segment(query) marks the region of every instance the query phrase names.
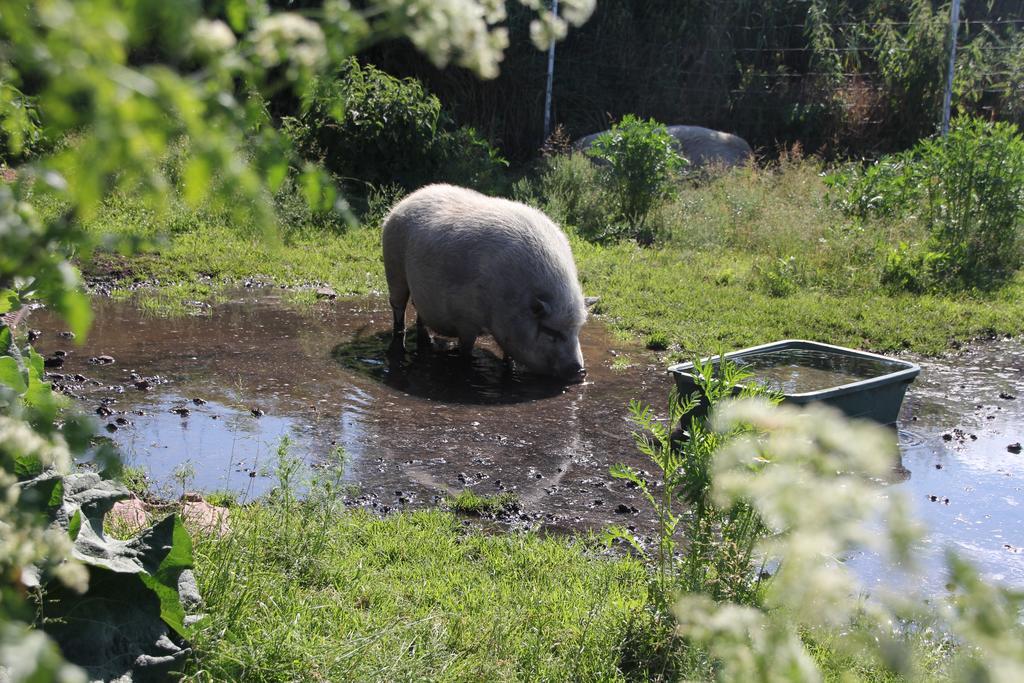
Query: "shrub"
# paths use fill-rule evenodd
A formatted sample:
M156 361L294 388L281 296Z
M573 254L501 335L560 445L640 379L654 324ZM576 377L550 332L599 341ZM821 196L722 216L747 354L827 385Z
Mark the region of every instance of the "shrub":
M486 193L495 194L502 194L504 189L504 176L502 172L508 165L507 160L502 157L499 150L493 146L472 127L464 126L452 130L442 129L435 137L431 151L430 180L475 188Z
M989 288L1004 283L1022 265L1021 227L1024 222L1024 141L1015 125L961 117L954 121L948 136L924 140L906 153L888 156L862 172L852 172L831 177L830 183L845 190L839 202L848 212L862 216L900 217L914 212L927 231L926 243L910 248L901 247L891 254L883 276L890 285L919 289L946 289Z
M34 101L8 82L0 82L0 164L6 165L19 162L32 153L41 142L42 134L37 108Z
M540 175L537 188L546 212L555 220L564 226L571 227L581 236L589 241L600 242L608 237L609 213L609 198L602 186L600 172L585 155L577 154L551 156L544 161L544 168Z
M644 121L632 115L626 115L620 122L598 137L587 151L588 155L604 161L603 173L610 189L619 216L626 221L629 235L645 245L653 242L653 236L644 227L651 210L675 193L675 176L686 162L677 151L675 141L663 125L651 120Z
M647 479L641 470L618 463L610 469L611 476L628 482L639 490L654 513L658 523L657 552L650 557L652 573L647 599L658 609L666 609L677 591L703 593L720 600L734 600L742 604L756 604L759 598L761 578L755 570L754 544L766 531L752 508L741 502L722 506L712 499L712 462L716 451L745 431L742 427L721 433L711 427L712 416L719 404L736 395L746 398L766 394L765 390L754 382L742 387L740 383L750 375L733 363L723 362L719 366L695 361L695 378L700 391L688 396L681 396L674 389L669 398L667 427L656 419L651 408L633 400L630 405L632 421L638 428L633 434L635 444L656 468L656 479ZM623 540L642 555L648 555L634 535L623 527L611 527L605 541ZM686 539L686 550L679 552L679 536Z
M331 173L343 178L379 185L397 182L408 190L433 181L444 181L486 189L493 189L501 168L507 164L497 151L471 127L457 127L443 111L439 99L425 90L420 82L411 78L399 79L351 57L334 75L317 79L312 84L301 115L284 119L281 125L305 158L322 162Z
M766 264L758 264L753 267L754 284L756 288L773 297L781 298L793 294L802 283L802 278L795 256L790 256L786 258L775 258Z

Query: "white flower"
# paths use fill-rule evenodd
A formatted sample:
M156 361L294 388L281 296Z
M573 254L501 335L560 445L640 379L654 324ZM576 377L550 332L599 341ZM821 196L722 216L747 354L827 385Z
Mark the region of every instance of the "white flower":
M297 14L284 12L274 14L262 20L253 32L251 36L255 54L265 69L289 64L289 77L297 77L297 70L308 70L316 68L326 57L325 37L319 25Z
M202 18L194 24L191 35L194 49L201 55L213 56L226 52L236 45L236 37L229 27L222 21Z

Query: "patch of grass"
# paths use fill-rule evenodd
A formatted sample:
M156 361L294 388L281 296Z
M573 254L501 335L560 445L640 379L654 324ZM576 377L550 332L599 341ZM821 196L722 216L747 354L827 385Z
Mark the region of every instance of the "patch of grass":
M466 528L455 515L437 510L400 513L381 518L362 510L338 511L317 497L306 501L279 495L261 503L231 508L231 531L225 538L199 534L195 540L196 571L207 614L190 635L196 652L184 679L190 681L237 680L526 680L620 681L625 680L713 680L715 670L705 654L672 638L673 623L647 607L648 569L637 558L598 556L595 541L533 534L488 534ZM894 681L881 667L838 654L838 645L815 633L802 634L829 680ZM938 672L947 660L937 646L921 636L914 644L924 671Z
M1024 328L1024 278L1020 274L1000 290L987 296L890 294L878 287L837 294L815 288L798 288L788 296L776 297L735 282L715 283L715 274L728 265L736 269L745 256L725 252L694 254L671 248L643 249L627 243L601 247L576 240L573 245L586 293L600 295L605 319L613 328L644 336L660 334L681 347L683 358L789 338L803 338L878 351L911 350L932 355L947 350L951 341L995 334L1019 334Z
M315 306L320 300L315 290L307 288L300 288L285 290L282 294L282 299L290 305L297 308L309 309Z
M800 635L809 652L829 681L860 681L866 683L896 683L905 679L886 669L870 659L853 655L839 640L839 636L804 630ZM898 637L897 641L903 641L912 653L919 680L939 682L952 680L950 665L955 647L951 641L930 632L924 633L913 630Z
M285 509L274 504L234 508L231 534L224 538L199 538L196 545L197 572L208 616L197 625L193 640L198 653L189 680L623 680L623 661L640 659L625 650L631 631L651 636L642 607L647 573L639 562L630 558L602 559L592 556L586 543L514 534L490 535L466 531L454 515L436 511L397 514L381 519L359 510L332 514L310 506Z
M890 294L879 282L890 245L915 238L922 229L911 221L873 222L857 225L830 204L818 162L794 159L768 170L742 167L706 183L685 188L677 201L658 209L665 241L646 249L627 242L599 246L573 236L573 247L585 293L602 297L599 311L617 336L656 340L681 347L680 358L788 338L804 338L885 352L908 350L930 354L946 351L951 341L1024 331L1024 277L1020 273L1000 289L982 294ZM88 227L98 236L112 232L122 238L155 245L151 251L116 263L115 273L130 272L133 280L160 281L162 291L206 276L217 282L263 277L279 284L327 283L341 295L386 294L378 228L357 228L339 232L292 225L273 241L232 228L213 214L161 224L120 206L106 208ZM179 292L166 301L147 304L157 311L188 297Z
M210 315L212 305L220 301L219 286L212 284L181 281L139 291L136 296L137 303L142 311L148 314L160 317L178 317L188 315Z
M517 509L519 505L519 500L517 494L510 492L506 492L494 495L480 495L466 489L453 496L446 496L445 501L445 506L454 513L473 515L497 515Z
M203 493L204 500L211 505L221 507L237 507L240 503L240 495L237 491L222 490L220 491L214 491Z
M130 491L141 498L147 497L151 490L152 482L148 474L144 468L138 466L124 465L121 470L119 480Z

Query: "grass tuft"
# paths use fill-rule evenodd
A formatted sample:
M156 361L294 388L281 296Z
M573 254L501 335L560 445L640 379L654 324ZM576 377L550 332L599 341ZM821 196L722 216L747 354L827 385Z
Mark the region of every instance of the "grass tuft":
M469 515L488 515L493 516L516 511L519 507L519 500L517 494L510 492L506 492L494 495L480 495L466 489L453 496L447 496L444 502L446 507L454 513Z

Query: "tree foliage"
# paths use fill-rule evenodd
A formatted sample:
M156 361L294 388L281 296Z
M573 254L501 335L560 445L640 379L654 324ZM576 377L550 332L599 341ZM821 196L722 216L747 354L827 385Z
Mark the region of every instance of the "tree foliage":
M0 513L0 544L9 551L0 558L0 665L11 680L43 680L58 675L75 678L76 671L63 665L46 640L24 628L31 615L24 601L30 575L44 587L52 577L79 591L87 589L84 571L70 554L69 533L49 526L24 482L42 470L66 473L73 455L86 449L91 428L56 397L45 377L42 360L26 343L24 320L31 306L41 303L59 311L79 338L87 334L90 309L71 259L91 247L80 227L114 192L129 196L156 215L167 212L178 191L189 204L218 206L234 223L268 233L274 226L273 195L296 164L306 201L318 208L334 206L336 191L320 168L297 160L284 136L273 126L264 102L290 88L300 95L317 74L335 68L355 52L383 38L406 36L439 67L451 61L493 78L508 40L504 27L505 3L500 0L375 0L354 6L345 0L325 0L301 11L273 11L265 0L226 0L220 3L101 0L1 0L0 5L0 129L8 170L0 187L0 325ZM542 11L540 0L521 0L537 13L533 30L539 43L565 35L567 22ZM564 16L575 24L586 20L594 1L569 0ZM32 206L42 199L64 210L43 219ZM176 154L181 164L161 163ZM151 588L163 596L159 578Z

